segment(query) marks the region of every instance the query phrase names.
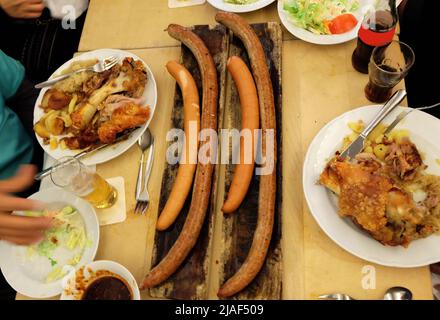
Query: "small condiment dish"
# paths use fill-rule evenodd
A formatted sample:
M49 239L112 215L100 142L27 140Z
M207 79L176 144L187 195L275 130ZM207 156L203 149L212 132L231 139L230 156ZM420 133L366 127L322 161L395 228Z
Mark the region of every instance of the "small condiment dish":
M125 267L118 263L106 260L101 260L92 262L80 268L76 271L72 268L68 274L62 281L63 290L60 299L63 300L121 300L120 296L126 296L128 288L130 300L140 300L140 295L139 288L133 276ZM106 283L102 280L105 279L113 282L108 284L106 293ZM115 292L115 285L119 288L121 292ZM93 294L90 290L94 290ZM97 287L99 281L99 288Z

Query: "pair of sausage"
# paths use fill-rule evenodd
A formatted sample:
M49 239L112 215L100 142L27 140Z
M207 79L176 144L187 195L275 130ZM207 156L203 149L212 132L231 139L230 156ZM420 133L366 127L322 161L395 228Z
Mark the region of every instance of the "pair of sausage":
M177 270L195 244L198 237L205 218L210 196L213 168L213 163L204 164L198 163L192 199L188 215L182 230L177 240L164 259L155 267L151 270L144 280L142 287L149 288L157 285L164 281ZM271 239L274 221L276 182L276 170L270 174L260 177L259 196L258 221L251 248L245 261L235 275L228 279L218 292L218 297L226 297L234 295L243 289L252 281L263 266ZM274 100L272 85L262 46L256 34L247 22L242 18L234 14L221 12L216 15L216 20L231 29L243 42L248 52L258 92L262 131L262 151L264 155L272 154L276 168L276 144L273 150L266 150L266 130L271 129L274 135L276 129ZM172 24L167 29L170 36L184 43L192 52L196 58L202 75L203 98L201 128L217 130L217 108L218 86L215 66L212 58L202 40L191 31L178 25ZM255 96L253 92L247 97L243 96L244 89L252 89L253 82L250 76L244 72L241 78L239 72L245 70L241 61L233 57L229 60L228 67L238 87L243 109L255 110ZM243 125L255 126L255 117L251 117L253 121L247 122L244 118ZM232 204L236 206L240 204L243 199L233 199ZM233 184L240 170L238 166L234 175ZM243 168L244 173L249 175L249 168ZM244 199L243 188L239 188L240 194ZM252 173L248 179L250 183ZM230 199L229 195L225 205Z
M148 273L143 282L141 288L151 288L161 283L174 273L184 260L195 245L203 224L208 206L210 197L212 177L214 166L212 162L205 163L198 163L194 182L193 193L188 215L181 232L178 238L163 260ZM203 95L201 123L201 129L208 129L217 130L217 105L218 93L217 72L213 59L203 41L194 33L188 29L175 24L170 24L167 30L170 36L180 41L189 48L195 57L198 63L202 78Z
M219 12L215 16L216 21L228 27L236 36L240 38L248 52L254 77L258 92L260 113L262 132L262 154L268 156L273 156L274 164L273 168L276 168L276 139L274 139L273 150L266 150L266 134L267 130L273 130L272 133L275 134L276 124L273 89L263 48L256 34L249 24L241 17L233 13ZM247 286L255 277L263 266L270 242L273 229L275 209L276 175L276 170L274 169L271 174L261 176L259 188L259 202L257 226L254 235L252 244L248 255L243 264L237 272L222 285L218 292L218 297L228 297L237 293Z
M200 129L199 98L195 81L189 71L182 65L174 61L169 61L166 66L167 70L176 80L182 92L184 104L184 121L185 143L182 156L183 162L180 163L174 183L167 201L158 219L156 226L157 230L162 231L170 227L178 216L191 189L194 174L196 169L197 155L197 146L198 142L196 136L196 143L190 143L190 123L196 124L196 131L192 133L198 136ZM251 73L243 60L238 57L234 56L228 59L227 67L237 87L241 101L242 129L249 130L251 134L250 148L246 149L244 136L240 141L240 161L236 166L228 196L222 208L223 213L231 213L236 211L246 196L253 175L254 165L254 148L255 144L254 131L259 128L259 108L257 92ZM246 163L246 156L250 156L250 163ZM249 155L245 155L245 151L249 151Z

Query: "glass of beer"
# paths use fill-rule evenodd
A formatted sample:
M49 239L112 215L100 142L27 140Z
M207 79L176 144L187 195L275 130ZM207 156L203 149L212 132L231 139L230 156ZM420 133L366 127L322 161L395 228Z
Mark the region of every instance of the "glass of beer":
M92 169L86 166L79 160L72 157L65 157L60 159L51 171L51 179L54 184L67 190L75 194L84 199L96 207L101 209L110 207L117 201L117 190Z
M373 50L368 68L369 70L369 81L365 88L365 94L368 100L373 102L380 103L387 101L392 96L392 89L407 75L415 60L415 56L413 50L405 43L394 40L388 46L377 47Z

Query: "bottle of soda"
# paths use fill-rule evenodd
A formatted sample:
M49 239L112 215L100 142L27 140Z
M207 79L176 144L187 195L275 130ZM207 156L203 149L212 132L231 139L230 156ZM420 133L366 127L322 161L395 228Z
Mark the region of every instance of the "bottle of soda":
M398 17L396 5L396 0L380 0L376 5L374 9L367 13L360 27L358 34L357 46L352 55L352 64L355 69L361 73L368 74L368 64L374 47L388 45L392 40L395 33L395 28L398 21Z

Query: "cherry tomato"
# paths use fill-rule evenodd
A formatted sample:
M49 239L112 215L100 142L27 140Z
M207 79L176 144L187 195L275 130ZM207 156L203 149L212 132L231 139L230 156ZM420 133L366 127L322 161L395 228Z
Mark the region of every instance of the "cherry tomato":
M351 13L347 13L338 16L331 20L328 24L329 31L333 34L341 34L347 32L351 30L356 26L358 21L357 20L354 15L350 14Z

